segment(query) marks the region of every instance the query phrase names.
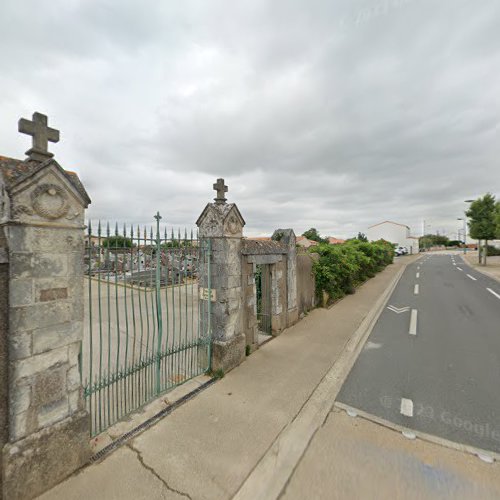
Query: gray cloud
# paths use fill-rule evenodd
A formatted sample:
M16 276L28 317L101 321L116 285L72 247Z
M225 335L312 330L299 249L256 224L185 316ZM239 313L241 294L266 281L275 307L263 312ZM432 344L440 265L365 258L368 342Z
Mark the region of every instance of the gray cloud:
M167 224L192 226L206 202L212 199L211 184L222 175L230 186L229 199L237 202L247 222L247 234L269 234L276 227L292 226L299 233L313 225L325 234L348 237L381 220L392 219L409 224L418 235L423 217L435 228L455 233L466 199L491 191L498 194L500 47L500 9L496 0L484 0L480 6L470 0L382 0L378 3L365 0L187 1L182 2L69 0L47 2L6 0L0 6L3 28L0 37L0 110L0 153L19 158L28 147L28 138L16 134L17 119L36 110L49 114L50 124L61 130L61 143L51 146L62 165L79 173L93 199L89 217L145 223L160 209Z

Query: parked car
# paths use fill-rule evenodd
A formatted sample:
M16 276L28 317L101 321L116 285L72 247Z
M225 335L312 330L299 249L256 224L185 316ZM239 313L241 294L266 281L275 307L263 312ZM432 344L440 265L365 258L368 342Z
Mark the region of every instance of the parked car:
M395 255L398 256L404 255L408 254L408 249L405 247L400 246L395 249Z

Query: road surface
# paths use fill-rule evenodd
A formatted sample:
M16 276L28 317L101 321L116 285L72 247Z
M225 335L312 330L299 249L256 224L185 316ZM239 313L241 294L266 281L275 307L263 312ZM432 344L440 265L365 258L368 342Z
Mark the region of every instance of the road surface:
M500 453L500 283L470 268L458 254L448 255L429 254L408 266L386 305L338 396L337 401L400 426L484 450Z

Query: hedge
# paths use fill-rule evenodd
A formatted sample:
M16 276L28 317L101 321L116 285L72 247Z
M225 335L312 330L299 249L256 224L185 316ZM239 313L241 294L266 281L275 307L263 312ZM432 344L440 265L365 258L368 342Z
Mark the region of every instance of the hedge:
M319 258L313 265L316 282L316 291L321 303L325 291L328 296L328 303L345 296L343 295L355 293L355 287L370 278L393 262L394 248L392 244L383 240L370 243L357 240L351 240L343 244L335 245L324 243L310 248L310 252L319 254Z

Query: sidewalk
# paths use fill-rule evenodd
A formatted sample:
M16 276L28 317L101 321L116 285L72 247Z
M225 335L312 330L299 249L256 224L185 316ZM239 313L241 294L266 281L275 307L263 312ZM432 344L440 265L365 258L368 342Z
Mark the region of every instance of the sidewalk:
M329 372L348 341L381 295L409 259L391 266L361 287L356 294L345 298L329 310L319 309L250 356L246 362L167 417L99 462L84 469L41 497L45 500L100 499L228 499L233 497L248 477L247 487L255 473L274 450L273 443L298 420L325 376ZM368 439L364 452L359 442L346 460L345 446L349 439L357 439L354 430L361 420L353 419L341 425L334 423L338 417L331 413L316 434L290 480L285 493L286 498L346 498L339 489L338 464L344 464L344 470L351 473L343 477L350 487L342 486L350 498L364 498L356 493L363 483L366 493L385 484L385 497L393 491L391 477L378 484L378 474L368 478L364 467L368 460L380 465L388 459L387 450L379 452ZM431 446L466 464L472 460L482 471L480 478L492 482L491 473L500 477L498 467L481 463L474 457L419 441L419 446ZM384 429L390 439L409 446L398 433ZM464 474L472 474L477 469L462 467ZM433 473L432 466L420 474ZM326 395L324 400L331 404L334 400ZM365 471L365 481L361 481L360 471ZM404 485L408 478L403 477L399 479ZM291 464L290 472L297 465L296 461ZM380 427L366 421L378 431Z
M500 256L495 256L487 257L487 266L483 266L478 263L478 251L468 252L465 256L466 262L480 272L481 272L500 281Z

